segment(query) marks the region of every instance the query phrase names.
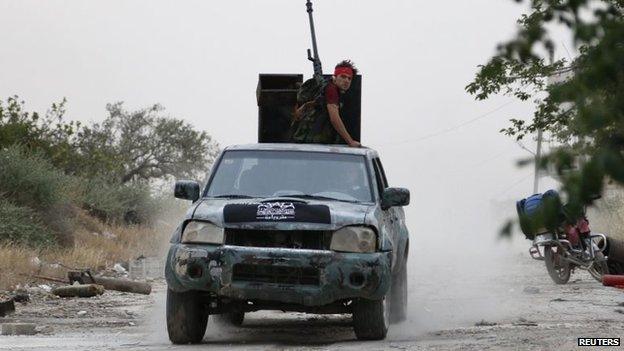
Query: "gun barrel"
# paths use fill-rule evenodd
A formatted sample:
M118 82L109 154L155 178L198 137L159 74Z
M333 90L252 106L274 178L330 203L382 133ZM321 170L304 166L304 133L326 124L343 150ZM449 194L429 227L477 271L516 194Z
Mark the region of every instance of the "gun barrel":
M306 4L307 12L309 16L310 27L311 33L312 45L314 56L314 68L315 74L322 74L322 69L318 51L317 43L316 39L314 22L313 17L313 11L312 4L311 0L307 0Z

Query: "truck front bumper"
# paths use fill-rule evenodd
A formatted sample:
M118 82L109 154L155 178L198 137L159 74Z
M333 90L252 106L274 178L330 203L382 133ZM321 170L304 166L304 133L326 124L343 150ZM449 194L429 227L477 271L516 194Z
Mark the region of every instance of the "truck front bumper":
M193 290L209 292L218 296L239 300L257 300L298 304L306 306L320 306L341 300L355 298L382 299L389 288L391 279L390 252L362 253L343 253L331 251L230 246L173 244L169 250L165 274L169 288L175 291L184 291Z

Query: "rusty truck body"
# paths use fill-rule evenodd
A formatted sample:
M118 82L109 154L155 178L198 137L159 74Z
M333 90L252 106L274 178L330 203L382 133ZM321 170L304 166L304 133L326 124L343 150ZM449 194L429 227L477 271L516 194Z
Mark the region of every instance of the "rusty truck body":
M356 337L360 339L380 339L385 337L390 322L404 320L407 303L407 259L409 239L402 206L409 204L409 190L389 187L378 153L370 148L350 148L345 146L277 143L264 143L226 147L217 159L202 190L197 182L179 180L176 184L176 197L194 202L173 235L166 263L167 296L167 322L170 339L175 343L194 343L202 341L208 316L212 315L223 323L242 324L246 312L266 309L315 313L352 313Z

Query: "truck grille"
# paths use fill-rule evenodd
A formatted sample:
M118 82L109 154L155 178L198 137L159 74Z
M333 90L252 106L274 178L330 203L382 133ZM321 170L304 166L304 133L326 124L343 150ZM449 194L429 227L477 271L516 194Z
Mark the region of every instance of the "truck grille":
M229 228L225 230L225 244L230 245L253 247L271 247L280 248L303 249L324 250L328 249L331 239L331 232L325 231L301 230L290 231L282 230L260 230L238 229L231 229Z
M239 264L235 264L233 268L233 281L244 282L255 282L280 284L307 285L318 286L320 273L317 268L307 267L292 267L272 265Z

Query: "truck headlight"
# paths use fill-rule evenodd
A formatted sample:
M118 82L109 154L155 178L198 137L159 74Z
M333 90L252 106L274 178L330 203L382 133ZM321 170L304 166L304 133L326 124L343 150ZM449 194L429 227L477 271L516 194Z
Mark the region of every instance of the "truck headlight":
M376 251L376 244L377 240L375 232L371 228L356 226L348 226L340 229L333 233L330 246L330 249L336 251L351 252L364 253Z
M223 244L224 240L224 229L208 222L192 221L187 223L182 234L181 243L200 243Z

